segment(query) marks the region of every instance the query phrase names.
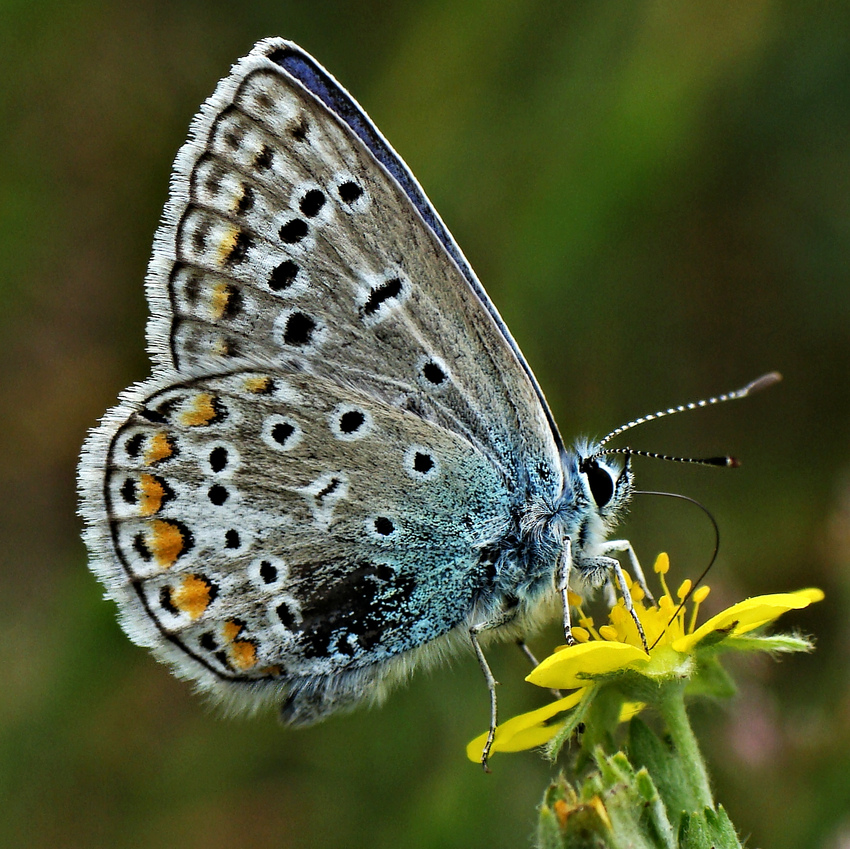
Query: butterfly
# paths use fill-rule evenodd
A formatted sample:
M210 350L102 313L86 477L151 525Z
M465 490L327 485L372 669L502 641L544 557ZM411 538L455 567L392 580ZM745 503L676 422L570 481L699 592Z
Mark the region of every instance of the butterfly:
M539 385L495 307L413 175L356 102L322 66L292 42L267 38L233 66L192 122L189 138L178 153L146 280L151 377L127 389L83 445L78 486L91 567L116 603L126 634L202 690L235 709L277 703L285 722L305 726L366 701L376 701L418 664L472 645L491 688L491 727L496 723L495 684L480 645L490 637L522 636L561 605L567 639L571 640L568 588L603 585L613 575L628 600L628 588L615 552L626 552L640 585L646 585L630 544L607 539L634 493L633 472L592 442L566 449Z

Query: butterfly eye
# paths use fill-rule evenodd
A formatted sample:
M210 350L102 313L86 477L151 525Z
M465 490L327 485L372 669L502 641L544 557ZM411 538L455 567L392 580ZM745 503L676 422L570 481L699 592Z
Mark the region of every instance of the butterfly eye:
M582 465L581 471L585 474L595 503L600 509L609 503L614 493L614 483L611 474L604 468L599 465L594 459Z

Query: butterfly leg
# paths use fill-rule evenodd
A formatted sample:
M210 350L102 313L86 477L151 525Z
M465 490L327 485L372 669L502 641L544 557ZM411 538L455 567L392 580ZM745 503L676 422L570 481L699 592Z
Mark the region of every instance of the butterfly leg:
M624 604L635 624L644 649L649 654L649 648L643 628L635 609L622 567L617 559L611 558L603 558L610 561L610 569L616 578L623 597Z
M571 540L566 537L557 571L557 590L561 597L563 608L563 628L567 645L573 645L577 642L572 633L569 594L569 581L572 564Z
M626 553L629 559L631 569L646 597L652 605L656 604L654 597L648 587L642 568L631 543L627 540L612 540L605 543L603 549L603 554L609 555L615 553Z
M592 586L598 587L604 584L612 585L611 575L615 578L623 598L624 605L634 622L644 648L648 653L648 646L641 622L634 608L633 602L623 569L618 560L612 557L603 555L583 556L578 562L573 564L583 579ZM569 623L568 614L565 612L565 629ZM564 600L566 606L566 597L564 592ZM568 638L572 635L568 633Z
M539 664L539 662L536 657L523 639L517 639L517 645L529 661L534 668Z
M496 690L497 682L487 661L480 644L479 636L482 632L498 628L511 622L517 616L517 609L513 607L498 613L494 619L471 626L469 630L470 639L480 667L484 675L490 697L490 724L486 741L481 756L481 763L485 772L490 772L488 765L489 754L494 740L497 723L497 699Z

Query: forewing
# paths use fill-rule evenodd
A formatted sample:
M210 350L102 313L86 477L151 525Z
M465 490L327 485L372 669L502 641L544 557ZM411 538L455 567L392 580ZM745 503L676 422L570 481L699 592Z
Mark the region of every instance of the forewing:
M149 271L148 290L153 315L149 331L151 351L158 366L185 372L228 368L247 363L304 372L354 387L393 407L407 410L460 434L486 454L516 492L558 493L560 487L559 438L539 388L491 303L410 173L357 105L331 77L295 46L279 40L262 41L220 84L193 124L190 139L178 155L168 204Z
M304 680L374 667L469 622L476 603L486 597L493 575L488 566L487 540L498 540L510 521L508 492L493 465L470 443L448 430L326 378L255 369L191 378L167 375L136 387L89 438L80 470L88 543L96 558L93 566L120 607L127 633L177 668L178 673L221 695L227 682L276 692Z

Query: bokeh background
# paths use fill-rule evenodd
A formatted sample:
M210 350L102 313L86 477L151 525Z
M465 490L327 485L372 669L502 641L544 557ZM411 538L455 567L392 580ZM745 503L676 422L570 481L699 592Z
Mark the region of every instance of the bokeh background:
M745 462L737 472L637 462L640 486L684 492L709 504L722 529L721 555L709 581L715 606L751 594L820 585L828 600L784 622L816 636L818 651L810 657L742 664L737 699L695 712L720 799L753 847L850 847L850 5L799 0L720 0L711 3L491 0L260 2L6 2L0 6L0 364L0 800L0 844L7 846L117 847L525 846L533 830L534 807L554 770L533 753L495 758L489 778L464 759L463 744L486 726L484 685L472 656L418 677L380 710L361 712L300 733L282 729L273 717L224 720L124 637L86 564L75 511L75 462L84 434L128 383L145 377L143 276L175 153L195 111L230 65L261 37L282 34L304 45L355 94L420 179L491 294L540 379L566 437L602 433L638 414L740 386L765 370L780 369L786 382L754 399L649 425L629 436L633 446L695 456L732 452ZM712 549L709 523L689 505L643 499L624 529L646 563L667 549L680 578L700 572ZM545 696L522 682L527 667L508 645L492 652L504 715L541 704ZM533 643L542 653L558 640L554 626Z

